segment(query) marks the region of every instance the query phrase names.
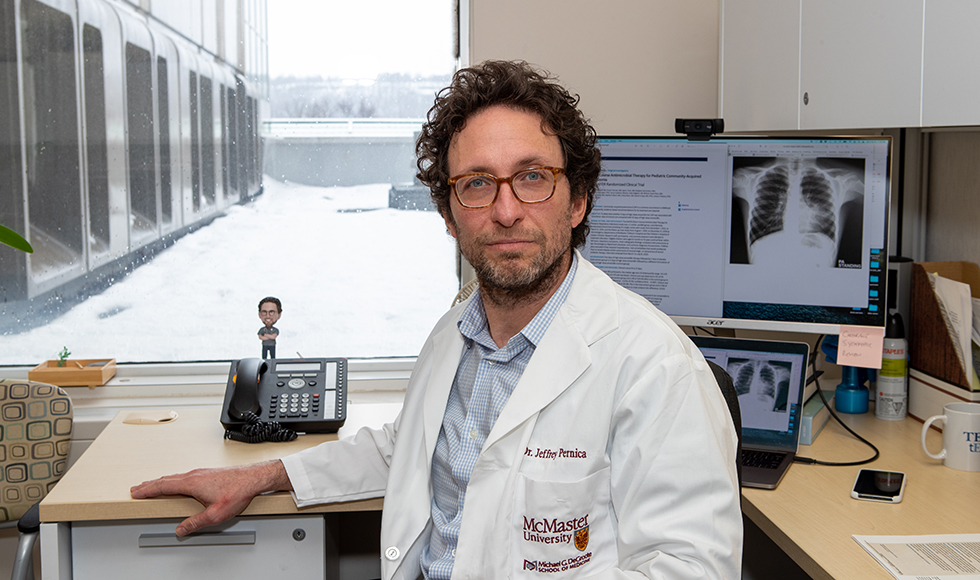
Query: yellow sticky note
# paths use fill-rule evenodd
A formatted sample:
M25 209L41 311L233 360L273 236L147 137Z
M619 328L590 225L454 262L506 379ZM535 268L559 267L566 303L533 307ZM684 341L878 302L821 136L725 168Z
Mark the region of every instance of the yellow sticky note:
M883 343L885 329L881 327L849 326L841 325L840 329L837 359L837 364L856 367L880 369L882 361Z

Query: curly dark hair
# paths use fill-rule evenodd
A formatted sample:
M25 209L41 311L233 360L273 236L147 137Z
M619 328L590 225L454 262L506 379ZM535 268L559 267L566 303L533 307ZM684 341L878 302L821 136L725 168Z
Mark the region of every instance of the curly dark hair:
M578 108L579 96L571 94L546 71L537 71L525 61L486 61L478 65L457 71L450 86L438 93L416 144L418 179L431 190L431 197L441 215L451 218L449 202L450 198L448 154L453 137L463 128L470 117L491 106L503 105L540 116L543 130L559 138L565 163L565 174L570 184L572 198L586 197L586 211L584 219L572 232L571 247L576 248L584 244L589 231L588 216L592 209L600 170L600 154L596 144L596 132Z
M268 302L270 303L274 303L277 307L280 314L282 313L282 306L280 301L277 297L268 296L259 301L258 308L260 311L263 304Z

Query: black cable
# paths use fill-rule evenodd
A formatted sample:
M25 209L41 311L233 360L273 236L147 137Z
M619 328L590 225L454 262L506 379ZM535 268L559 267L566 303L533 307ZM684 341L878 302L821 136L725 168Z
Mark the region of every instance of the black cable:
M258 443L266 441L281 442L292 441L298 437L297 432L284 427L276 421L263 422L253 413L247 411L242 414L246 422L239 431L227 429L223 438L246 443Z
M825 461L804 457L798 455L794 457L794 461L806 464L812 464L834 466L852 466L863 465L874 461L881 455L876 446L866 439L858 434L842 421L832 408L823 393L819 383L818 376L815 366L816 360L819 355L819 347L826 336L821 334L816 344L816 350L810 354L810 364L814 372L814 380L818 394L833 418L847 431L874 450L874 455L868 459L850 462L833 462Z

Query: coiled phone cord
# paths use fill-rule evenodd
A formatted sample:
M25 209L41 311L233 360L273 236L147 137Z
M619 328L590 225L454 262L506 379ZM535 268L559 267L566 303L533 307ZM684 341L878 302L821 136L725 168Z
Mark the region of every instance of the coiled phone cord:
M240 431L227 429L223 438L246 443L258 443L266 441L279 442L292 441L298 437L297 432L284 427L277 421L264 422L253 413L246 411L242 414L245 422Z

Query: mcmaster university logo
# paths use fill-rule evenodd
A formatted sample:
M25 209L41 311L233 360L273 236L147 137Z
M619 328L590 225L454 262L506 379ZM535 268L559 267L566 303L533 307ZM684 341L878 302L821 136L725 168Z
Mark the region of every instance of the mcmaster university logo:
M583 551L588 547L590 538L589 533L589 517L587 513L586 515L565 520L551 519L541 519L524 517L524 526L523 533L524 541L548 544L573 544L579 551Z
M523 542L535 543L541 546L532 552L536 556L547 554L553 558L523 559L524 570L542 574L561 572L586 566L593 560L593 552L587 551L590 541L589 513L578 517L572 517L568 519L523 517ZM572 552L568 552L570 546L574 546L578 553Z
M588 547L589 539L589 527L585 526L584 528L581 528L575 531L574 536L574 544L576 549L580 551L584 551Z

